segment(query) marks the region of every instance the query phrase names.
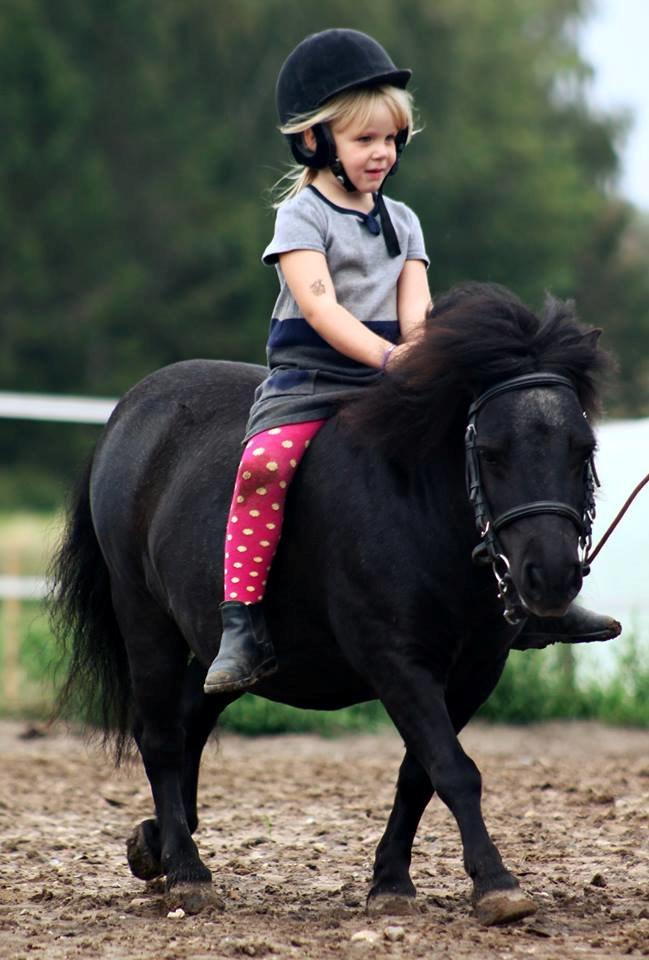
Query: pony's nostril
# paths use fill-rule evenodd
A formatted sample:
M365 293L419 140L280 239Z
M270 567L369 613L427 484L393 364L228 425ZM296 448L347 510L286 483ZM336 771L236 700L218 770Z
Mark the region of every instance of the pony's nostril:
M525 576L527 585L529 590L532 594L537 595L543 591L545 581L541 567L533 563L528 563L525 567Z

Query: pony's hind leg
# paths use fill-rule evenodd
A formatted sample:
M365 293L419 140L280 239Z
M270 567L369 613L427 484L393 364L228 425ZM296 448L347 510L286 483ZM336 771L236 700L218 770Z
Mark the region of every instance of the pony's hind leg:
M187 665L187 646L173 622L151 603L138 596L137 609L131 595L130 605L115 602L128 651L136 716L135 735L152 791L156 814L156 821L145 821L139 828L139 838L129 844L129 861L137 876L148 879L158 872L165 874L168 892L179 885L203 885L203 892L211 880L211 873L201 860L191 834L196 825L195 796L196 788L184 784L198 767L196 758L188 765L192 773L186 775L187 739L183 706L191 699L189 695L196 670ZM186 810L186 796L194 796L193 809ZM219 711L215 703L212 718ZM204 717L203 727L209 726Z
M182 703L182 713L185 732L185 749L182 784L182 793L188 824L192 835L198 826L197 795L200 765L204 747L220 716L227 706L242 696L242 692L236 692L207 696L202 692L207 668L199 661L194 658L187 667Z
M204 747L222 712L229 704L239 697L238 693L207 697L202 693L206 669L199 661L193 659L187 667L184 678L181 713L181 720L185 738L181 784L181 792L188 829L192 835L198 827L197 802L197 793L200 764ZM134 875L143 880L150 880L163 874L160 827L156 817L140 822L127 841L127 855L130 868ZM167 896L168 905L174 907L181 906L188 912L195 912L212 899L202 882L198 888L189 886L187 880L170 889ZM141 724L137 724L136 739L139 744L141 736Z
M188 665L185 673L182 698L182 725L185 735L181 789L188 828L192 836L198 827L197 794L199 771L203 749L222 712L239 694L205 697L202 691L206 668L194 658ZM143 821L135 827L127 842L127 857L132 873L140 879L149 880L163 875L160 830L157 818L151 818ZM141 745L142 725L138 720L134 733L136 742Z
M394 804L385 831L376 851L372 886L368 895L367 908L370 913L405 913L413 911L416 891L410 876L410 869L413 841L422 815L433 794L433 790L430 780L418 760L407 750L399 771Z

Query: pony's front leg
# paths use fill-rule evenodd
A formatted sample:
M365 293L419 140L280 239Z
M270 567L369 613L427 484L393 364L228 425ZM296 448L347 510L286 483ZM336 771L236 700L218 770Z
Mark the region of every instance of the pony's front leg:
M478 918L487 925L513 921L533 913L536 908L534 902L520 891L518 881L506 868L495 845L488 834L481 812L481 776L475 764L463 751L448 713L443 686L435 682L430 672L417 664L409 663L402 653L400 657L388 656L380 667L375 661L373 678L383 702L404 739L406 746L426 772L434 789L453 814L458 824L463 846L465 868L473 883L473 903Z
M368 896L368 912L410 912L413 908L416 891L410 876L412 846L421 817L434 792L429 778L419 761L407 750L399 771L394 803L387 826L376 852L372 887ZM506 655L497 660L488 662L458 679L446 691L445 699L454 730L458 733L493 690L502 672L506 659Z
M413 841L422 815L433 793L430 780L419 761L407 750L399 771L394 804L385 831L377 848L373 873L373 882L368 897L367 908L370 913L407 913L413 909L416 891L410 876L410 869Z

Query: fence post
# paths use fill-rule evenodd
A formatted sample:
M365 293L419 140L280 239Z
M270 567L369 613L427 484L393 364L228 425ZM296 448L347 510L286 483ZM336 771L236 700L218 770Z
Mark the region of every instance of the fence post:
M2 622L3 628L3 662L2 666L4 703L5 709L12 710L18 706L19 700L21 675L20 656L20 626L21 604L19 597L5 597ZM20 571L20 565L17 551L12 551L9 558L8 571L11 575L18 576Z
M576 658L573 646L569 644L558 644L556 650L558 659L563 678L566 688L570 694L575 694L577 685L576 678Z

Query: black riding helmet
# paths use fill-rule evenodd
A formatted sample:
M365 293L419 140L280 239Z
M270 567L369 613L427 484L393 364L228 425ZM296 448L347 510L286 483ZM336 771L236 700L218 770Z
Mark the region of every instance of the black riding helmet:
M352 29L329 29L307 36L288 56L279 73L276 89L276 100L280 122L283 126L296 116L311 112L335 95L357 87L388 84L405 89L413 71L398 69L382 46L368 35Z
M336 95L357 88L388 84L404 90L413 73L408 69L398 69L382 46L369 36L357 30L333 28L307 36L289 55L281 68L276 85L276 101L279 118L282 126L299 116L315 111ZM337 158L334 140L326 124L316 124L313 128L317 148L312 152L306 148L301 134L288 134L287 138L294 157L299 164L317 169L329 166L348 191L356 190ZM379 207L386 245L391 256L399 255L399 245L382 197L379 191ZM396 173L400 155L408 136L408 129L400 131L397 137L397 159L389 174Z

